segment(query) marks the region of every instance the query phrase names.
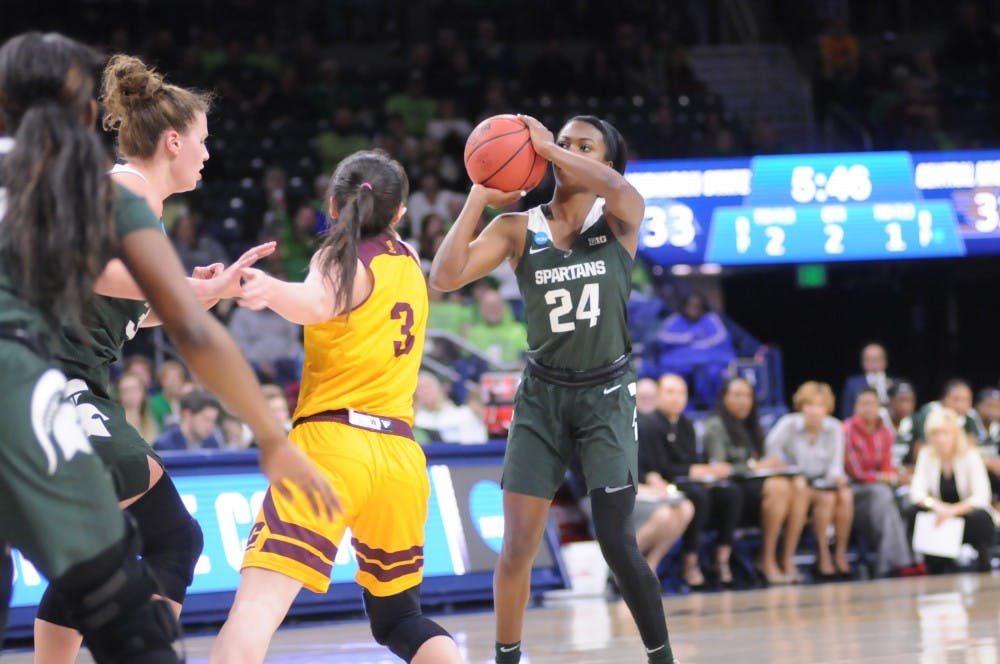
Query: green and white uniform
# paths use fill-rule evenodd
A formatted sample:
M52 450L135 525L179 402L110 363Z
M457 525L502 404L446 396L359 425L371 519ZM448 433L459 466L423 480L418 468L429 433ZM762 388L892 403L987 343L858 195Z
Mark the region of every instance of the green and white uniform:
M75 330L65 326L60 330L53 354L60 367L69 379L67 394L76 405L92 446L103 460L111 473L116 493L123 500L144 493L149 487L149 456L162 465L162 461L142 435L127 421L124 410L111 393L110 366L118 360L125 342L133 338L150 310L147 302L99 295L94 298L92 321L87 330L90 341L81 338ZM128 217L135 215L138 208L149 211L146 203L127 202L123 199L116 213ZM131 167L119 164L110 173L129 172L146 179Z
M93 557L124 537L124 522L104 464L95 456L71 402L65 398L66 378L46 351L54 345L56 333L42 312L20 301L7 271L8 262L0 252L0 538L20 550L49 579L60 577L70 566ZM160 225L144 201L118 187L115 221L119 238L142 228L156 228Z
M635 427L635 375L628 360L631 346L627 325L627 305L634 259L617 239L603 214L603 200L598 200L583 224L580 235L566 252L553 246L551 230L540 206L529 210L525 249L515 272L524 302L529 344L529 363L515 398L515 407L506 449L503 482L504 490L550 499L561 484L573 455L579 453L588 489L634 486L637 479L637 447Z

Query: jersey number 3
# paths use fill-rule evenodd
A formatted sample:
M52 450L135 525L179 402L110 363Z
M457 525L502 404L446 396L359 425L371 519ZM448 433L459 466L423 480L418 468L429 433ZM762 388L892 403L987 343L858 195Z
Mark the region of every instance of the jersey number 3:
M564 321L560 319L573 310L572 294L566 289L554 289L545 293L545 302L550 306L554 306L549 315L551 329L553 333L562 333L575 331L577 320L589 321L589 327L596 326L600 313L599 300L599 283L589 283L584 285L574 319Z
M400 332L404 339L393 341L394 351L396 357L408 354L412 349L415 341L415 337L411 333L414 322L414 317L413 310L410 304L403 302L397 302L390 313L393 320L402 320Z

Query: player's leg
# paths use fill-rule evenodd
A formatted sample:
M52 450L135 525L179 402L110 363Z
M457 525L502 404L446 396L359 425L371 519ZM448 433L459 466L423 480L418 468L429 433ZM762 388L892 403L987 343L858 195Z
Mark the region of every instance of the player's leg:
M673 662L673 656L669 640L658 580L639 550L633 518L638 470L638 449L635 431L635 376L630 372L609 382L579 391L573 410L573 418L580 433L579 443L582 466L591 498L595 533L603 555L616 579L618 586L638 628L650 662ZM627 389L613 389L617 385Z
M425 528L430 492L424 453L414 441L392 435L360 432L366 439L365 444L372 454L371 474L375 477L371 492L352 525L353 542L359 569L355 579L364 589L364 602L374 639L404 661L422 664L459 664L462 660L457 646L446 630L422 614L420 602L420 585L423 573Z
M544 535L551 501L563 478L573 451L573 438L562 424L564 411L570 406L569 390L552 385L529 373L524 376L519 387L505 454L502 480L504 529L501 551L495 567L493 584L496 619L496 661L506 664L520 662L522 625L530 591L531 566Z
M163 603L150 600L158 588L146 565L136 558L139 549L137 533L122 516L100 460L94 455L71 405L62 398L66 382L64 375L49 368L24 346L0 342L0 414L0 491L17 508L0 510L0 536L20 550L65 598L75 620L79 620L90 650L98 662L144 661L153 662L178 662L173 643L179 640L179 627Z
M90 417L89 440L111 473L122 508L126 508L137 524L142 540L141 557L150 566L162 589L162 594L175 616L179 616L203 543L200 526L188 513L170 477L166 475L159 459L151 455L149 445L128 422L120 405L92 393L81 380L69 381L79 416ZM69 617L65 603L48 588L42 597L34 626L35 664L71 664L75 661L82 639Z
M351 428L336 423L314 422L294 427L290 438L316 465L332 484L343 506L343 512L328 520L314 513L302 493L293 487L293 498L289 499L268 488L260 511L248 538L239 587L228 617L213 646L209 661L214 664L247 664L263 661L272 636L302 587L318 593L327 592L338 546L349 523L353 524L358 506L362 505L371 491L367 447L350 436Z
M504 531L501 551L494 570L493 590L496 619L496 640L500 654L508 651L521 641L524 614L530 597L531 567L545 532L551 500L504 490L503 496Z
M242 571L239 586L227 619L213 645L209 659L210 664L251 664L263 662L271 639L303 585L302 581L272 570L246 566Z

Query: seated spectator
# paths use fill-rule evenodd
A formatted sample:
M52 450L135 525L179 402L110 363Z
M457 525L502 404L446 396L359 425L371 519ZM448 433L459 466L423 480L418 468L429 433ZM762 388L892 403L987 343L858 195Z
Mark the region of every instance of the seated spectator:
M916 394L912 384L903 380L898 380L889 390L889 403L887 411L887 423L894 432L894 445L906 445L907 451L913 444L913 418L916 408Z
M684 298L679 313L669 315L660 327L657 337L657 356L655 374L675 373L692 381L694 394L703 405L711 404L729 366L736 356L732 340L724 322L720 316L709 309L707 301L701 294L691 293Z
M866 387L874 389L879 398L881 405L886 406L889 402L889 390L892 385L893 381L887 374L887 355L884 347L877 343L869 343L862 348L861 355L861 366L863 373L850 376L845 382L841 395L841 419L848 419L852 414L855 401L857 394Z
M980 391L977 398L974 412L978 420L980 449L989 473L994 503L1000 502L1000 387L989 387Z
M764 457L764 436L760 427L755 394L752 387L743 377L729 378L723 385L714 413L704 421L703 446L709 464L729 463L743 495L743 523L760 525L762 529L762 547L756 564L757 570L769 584L787 584L801 580L794 562L794 554L805 523L810 501L809 487L803 477L772 474L787 470L786 464L778 458ZM781 566L777 560L777 543L784 527L784 533Z
M285 392L280 386L272 384L263 384L261 389L270 410L276 421L280 423L286 433L291 431L293 424L287 396Z
M428 286L429 309L427 325L427 330L444 330L460 336L464 336L468 327L477 317L476 311L474 306L465 301L461 293L457 291L444 293Z
M853 416L843 423L846 471L853 482L852 488L855 504L854 526L867 540L876 546L875 576L882 577L912 567L914 562L904 523L897 507L893 488L898 482L898 476L893 464L892 451L895 435L879 415L880 401L874 389L865 387L857 394Z
M178 423L180 418L180 400L185 392L188 381L187 371L182 363L172 360L165 360L157 372L157 380L160 390L150 398L149 408L158 429L162 431Z
M422 370L419 375L414 398L415 413L414 420L415 427L424 431L430 440L448 443L469 444L481 444L487 442L488 436L484 421L468 406L458 406L449 399L439 379L433 374Z
M126 421L136 429L147 442L154 440L160 431L150 411L147 395L147 391L141 377L134 373L124 372L116 382L117 397L125 413Z
M416 246L424 275L429 274L431 264L446 234L446 225L445 220L441 215L432 212L425 215L420 219L420 223L415 225L421 229L413 234L416 241Z
M218 420L218 429L225 449L234 450L243 450L254 446L253 434L247 425L238 418L224 411L220 413Z
M646 377L638 380L636 384L636 410L639 415L654 413L657 409L657 395L660 389L657 384L656 380ZM687 398L687 390L685 385L685 403Z
M514 363L520 361L528 348L526 327L516 320L498 291L493 289L483 289L478 298L479 321L471 325L467 334L467 341L483 350L496 362Z
M438 173L429 170L420 177L418 189L410 194L406 202L407 214L410 221L411 235L416 238L421 237L422 226L427 215L436 215L448 224L457 217L464 203L464 196L454 191L442 189Z
M782 416L767 435L767 455L779 458L790 466L796 467L810 482L810 501L812 508L812 524L818 547L817 573L821 580L849 577L851 572L846 553L854 516L854 502L844 469L844 445L842 424L830 414L834 411L834 395L828 384L809 381L800 386L792 398L796 412ZM829 527L834 526L835 550L832 560L830 554Z
M164 431L155 441L153 447L158 451L194 450L201 449L219 449L223 447L218 438L215 430L221 408L217 400L204 391L196 390L183 396L180 403L181 414L180 423Z
M694 508L693 518L683 535L682 550L685 582L694 590L705 586L705 580L699 565L698 552L703 532L710 526L719 531L714 568L723 587L731 586L733 579L729 563L735 529L742 515L742 492L737 484L708 485L707 481L728 479L733 467L725 461L707 465L700 456L693 422L683 415L688 395L687 385L679 375L667 374L661 378L654 399L654 411L639 416L637 422L639 476L646 485L662 490L672 483L687 496Z
M290 220L284 220L278 228L278 249L282 272L290 281L303 281L308 273L310 260L321 242L318 232L318 226L323 215L308 202L294 206L294 217Z
M239 306L233 313L229 323L229 330L234 340L252 366L262 382L285 384L298 380L301 372L300 359L303 353L301 340L302 328L267 308L257 311Z
M959 416L948 407L940 407L933 410L927 417L923 427L927 443L919 452L910 488L910 496L913 506L910 510L910 523L911 531L918 511L929 510L935 512L939 523L951 518L962 518L965 522L963 541L973 546L977 552L977 570L984 572L991 570L990 552L995 538L998 515L991 505L989 479L981 457L971 444ZM932 556L925 556L930 573L940 573L953 567L948 560Z
M332 121L329 129L321 133L314 138L315 148L320 160L322 170L326 173L331 173L342 159L356 151L366 149L370 144L370 140L359 127L355 119L354 111L344 104L335 108L331 117Z
M135 354L137 355L131 355L124 360L122 368L122 373L133 373L139 378L148 392L153 388L153 364L152 360L144 355Z
M173 225L170 229L170 237L185 269L189 274L198 266L206 266L216 263L228 263L229 260L225 250L218 240L207 234L201 232L199 221L188 210L183 210L175 220Z
M973 393L969 383L961 379L951 379L945 385L940 400L927 403L913 417L913 443L906 459L907 463L913 463L925 441L925 423L928 416L933 412L943 407L951 409L958 417L960 425L973 444L978 440L978 432L975 421L970 415L973 404Z

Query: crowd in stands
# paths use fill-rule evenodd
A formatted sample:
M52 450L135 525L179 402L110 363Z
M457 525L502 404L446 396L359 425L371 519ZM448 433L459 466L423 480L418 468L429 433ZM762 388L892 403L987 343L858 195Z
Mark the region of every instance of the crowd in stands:
M687 48L707 38L699 3L652 3L635 0L568 3L541 0L532 21L496 19L498 2L430 2L431 21L423 21L400 3L330 3L327 14L303 2L275 12L273 33L260 30L230 33L217 25L243 26L242 3L208 3L207 12L234 10L224 21L203 20L201 28L145 29L142 18L122 15L121 28L99 22L105 50L142 54L178 84L200 86L217 94L203 186L169 204L163 220L186 268L228 261L251 244L276 238L280 250L259 267L288 279L302 279L325 226L328 175L341 157L361 148L380 147L405 165L412 187L400 232L417 248L425 271L463 203L468 184L461 159L465 139L479 119L501 112L531 112L553 128L574 112L594 112L616 123L639 158L721 156L785 150L763 119L748 130L694 74ZM695 588L738 581L734 557L741 532L759 528L760 547L751 568L770 584L801 581L795 555L805 545L816 549L816 578L838 578L853 572L847 544L863 540L876 576L915 571L910 532L920 509L965 520L965 538L986 566L1000 487L1000 388L988 387L977 394L963 381L950 382L937 400L919 399L913 383L889 375L885 350L873 343L862 352L862 372L846 381L838 406L825 383L809 382L796 389L791 414L762 413L757 385L731 372L736 358L759 357L765 347L696 292L684 292L665 298L648 291L635 294L629 312L637 366L640 454L639 542L651 567L662 570L676 546L684 583ZM996 138L990 92L998 80L996 39L974 3L962 2L944 38L914 46L896 34L856 34L836 16L820 31L808 31L817 118L852 149L862 127L875 148L936 149L971 147ZM480 380L485 371L517 372L528 344L513 274L507 267L460 293L431 292L427 365L416 394L416 431L422 442L477 444L504 434L502 418ZM117 379L117 392L131 421L158 450L243 449L254 446L246 427L194 384L181 364L129 358ZM275 417L289 429L302 360L301 329L268 311L256 312L223 304L216 309L264 383ZM546 199L552 182L545 182L520 203L526 208ZM926 564L935 572L948 564L932 557ZM481 225L500 211L487 210Z

